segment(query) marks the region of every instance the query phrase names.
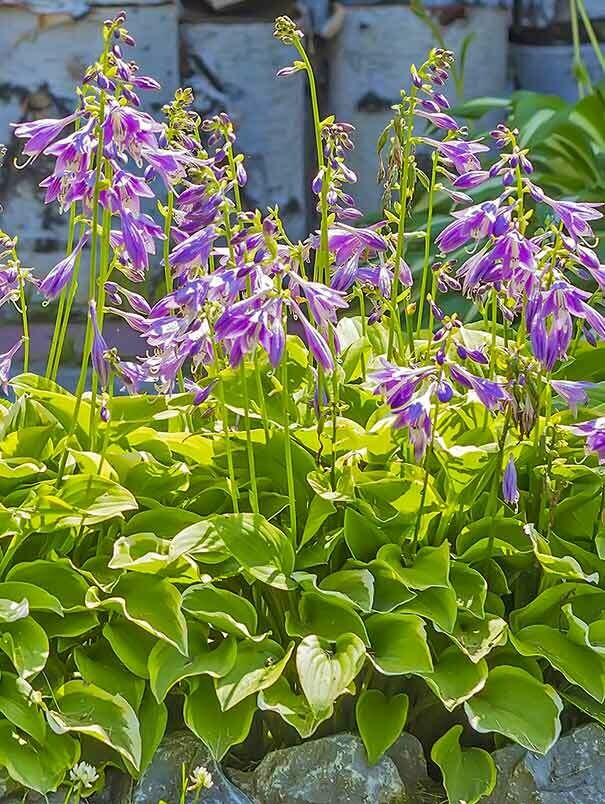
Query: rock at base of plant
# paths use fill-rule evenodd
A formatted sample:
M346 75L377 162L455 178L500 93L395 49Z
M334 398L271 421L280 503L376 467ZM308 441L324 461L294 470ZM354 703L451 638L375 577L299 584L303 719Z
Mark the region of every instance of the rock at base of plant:
M547 755L541 756L528 752L516 745L511 745L493 753L498 771L497 785L493 794L484 800L485 804L605 804L605 728L594 723L578 728L558 741Z
M132 798L132 804L158 804L162 799L169 804L180 801L182 770L184 763L187 776L198 766L205 767L212 776L213 784L212 788L204 790L200 800L207 804L251 804L250 799L226 779L220 767L212 758L205 746L193 734L183 731L174 733L166 737L158 749L152 762L135 786ZM196 794L190 794L186 800L187 804L193 802Z
M292 748L275 751L263 759L254 774L255 798L259 804L341 804L410 804L404 785L392 760L385 755L374 767L367 764L365 748L358 737L348 734L341 734L308 742Z
M409 804L422 804L433 797L435 791L439 791L436 800L440 801L442 791L440 787L428 777L427 765L422 744L413 734L403 733L394 744L385 752L395 765L406 790Z

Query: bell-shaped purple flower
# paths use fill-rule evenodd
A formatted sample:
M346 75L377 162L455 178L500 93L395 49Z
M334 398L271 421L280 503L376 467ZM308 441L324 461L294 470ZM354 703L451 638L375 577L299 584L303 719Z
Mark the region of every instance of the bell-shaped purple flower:
M91 351L91 360L93 368L97 375L102 389L106 389L108 385L110 368L107 360L105 354L108 350L108 346L99 329L97 317L96 304L94 300L89 301L89 309L93 330L93 335Z
M517 481L517 473L514 460L511 454L508 461L503 475L502 490L504 501L517 512L520 498Z
M587 221L597 220L603 217L603 213L597 210L604 205L600 203L561 201L557 201L545 196L543 201L548 204L563 223L571 237L575 239L582 239L587 237L591 237L595 234Z
M0 384L5 394L7 393L10 376L12 361L15 355L20 348L24 340L21 337L8 352L0 354Z
M193 394L193 405L198 406L207 400L212 392L216 384L216 379L207 385L202 387L193 381L186 378L184 382L185 389L189 392Z
M605 416L600 418L569 427L570 431L586 439L585 446L587 452L593 452L597 453L599 462L601 464L605 463Z
M573 414L577 416L577 409L579 405L584 405L588 400L586 389L593 387L593 383L589 382L579 382L559 380L552 380L550 384L553 389L565 402L569 407Z
M88 239L88 233L86 233L78 242L72 252L65 258L56 265L38 285L39 291L50 301L58 297L72 278L77 258Z
M78 117L79 113L74 113L62 119L44 119L18 124L14 124L15 128L14 133L16 137L28 140L23 149L23 153L34 157L40 155L59 135L64 128L71 123Z
M335 254L335 261L337 265L347 262L354 255L360 256L365 250L377 252L386 251L387 243L383 237L372 228L356 228L341 224L331 228L328 233L328 249Z

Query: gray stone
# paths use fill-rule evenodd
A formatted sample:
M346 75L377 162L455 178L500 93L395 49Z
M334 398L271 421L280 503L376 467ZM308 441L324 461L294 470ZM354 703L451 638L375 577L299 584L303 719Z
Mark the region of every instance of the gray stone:
M235 787L224 775L220 767L212 758L205 746L189 732L174 732L163 740L152 762L134 788L131 804L158 804L162 799L171 804L180 799L182 767L184 763L187 776L196 766L203 766L212 774L213 787L204 791L201 800L206 804L251 804L250 799ZM186 798L187 804L192 804L194 798L193 794Z
M374 766L368 766L364 746L358 737L348 734L341 734L308 742L292 748L275 751L263 759L254 774L255 796L259 804L351 804L410 804L404 785L392 760L385 756Z
M492 754L498 769L498 778L495 791L489 798L484 800L484 804L605 804L605 728L594 723L580 727L559 740L547 755L541 756L528 752L516 745L508 746Z
M424 751L420 742L416 737L408 733L403 733L390 749L386 752L388 757L392 760L396 767L400 777L404 784L407 793L409 804L422 804L427 800L427 791L434 789L434 783L429 779Z

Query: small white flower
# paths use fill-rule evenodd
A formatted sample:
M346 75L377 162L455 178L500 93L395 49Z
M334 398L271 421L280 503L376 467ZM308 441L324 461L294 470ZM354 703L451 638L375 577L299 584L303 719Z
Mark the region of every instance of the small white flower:
M199 766L194 769L190 775L190 785L188 789L190 791L198 791L204 789L209 789L213 787L213 781L211 773L204 766Z
M69 776L72 783L79 786L84 789L90 789L98 779L99 775L95 767L85 762L80 762L73 767L69 772Z

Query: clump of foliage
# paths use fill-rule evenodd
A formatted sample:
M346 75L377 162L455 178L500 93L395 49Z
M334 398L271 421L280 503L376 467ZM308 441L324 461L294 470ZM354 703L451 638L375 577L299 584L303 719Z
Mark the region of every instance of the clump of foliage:
M406 728L419 736L441 769L451 802L476 802L494 787L495 769L489 750L505 739L544 754L566 724L586 716L605 721L605 585L603 362L605 272L596 257L591 222L602 217L597 204L553 199L537 184L517 131L500 125L491 135L496 161L481 166L489 144L466 139L442 93L453 55L439 48L416 70L380 140L385 220L365 229L345 185L356 178L345 162L352 145L350 126L319 117L314 78L299 29L287 18L277 19L276 34L298 57L282 74L302 73L309 83L315 125L319 230L297 244L289 239L276 208L264 213L244 210L245 166L226 114L202 122L191 108L191 92L179 91L161 123L139 110L138 91L156 87L120 51L132 43L121 14L105 24L103 56L87 73L73 116L18 124L26 158L53 157L45 200L59 203L71 220L67 257L41 281L22 268L13 240L4 236L1 292L23 315L24 337L0 359L1 379L15 397L3 402L0 424L0 763L19 784L44 793L66 784L76 797L94 792L109 764L137 776L147 767L167 727L185 723L221 761L252 762L271 749L338 730L357 728L374 763ZM84 254L88 259L90 305L79 384L73 395L55 383ZM26 287L32 285L50 301L59 300L46 376L28 373ZM124 361L102 335L107 314L121 316L143 342L141 359ZM156 255L164 260L164 289L155 303L133 289L146 278ZM442 312L442 300L457 293L473 302L477 320L466 324ZM417 306L405 253L414 239L425 243ZM456 206L449 223L435 238L432 201L444 191ZM424 229L411 228L416 184L427 190L429 211ZM474 205L465 191L485 184L496 188L491 199ZM415 161L420 143L432 150L430 176ZM10 361L21 348L26 371L9 379ZM157 199L155 218L140 208L145 198Z

